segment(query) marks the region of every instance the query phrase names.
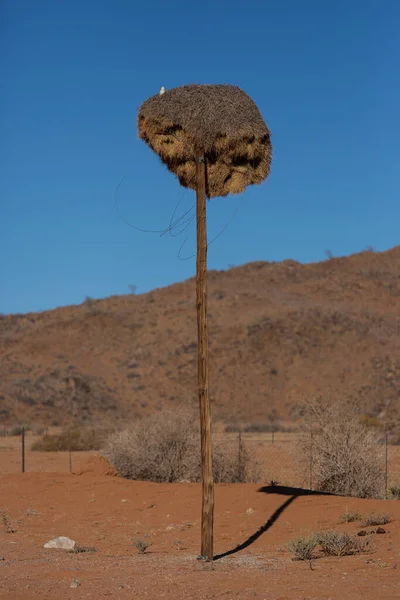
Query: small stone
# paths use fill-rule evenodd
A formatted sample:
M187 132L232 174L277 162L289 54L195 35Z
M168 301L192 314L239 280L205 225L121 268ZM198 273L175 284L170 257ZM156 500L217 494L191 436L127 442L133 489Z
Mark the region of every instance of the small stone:
M379 534L385 534L386 532L386 531L383 527L379 527L376 529L376 533Z
M44 548L53 548L58 549L71 550L75 547L76 543L75 541L67 537L63 536L59 536L52 539L48 542L44 544Z
M252 508L248 508L246 512L249 516L250 515L254 513L254 509Z
M359 536L365 536L367 535L367 531L363 530L360 531L356 534Z
M70 585L71 588L76 588L80 586L81 585L79 581L76 577L74 577Z

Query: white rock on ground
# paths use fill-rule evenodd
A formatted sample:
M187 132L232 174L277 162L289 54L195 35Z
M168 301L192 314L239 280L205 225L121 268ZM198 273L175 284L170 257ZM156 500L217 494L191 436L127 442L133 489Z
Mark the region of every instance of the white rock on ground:
M54 548L58 549L71 550L75 547L76 543L75 541L67 537L63 536L59 536L52 539L46 543L44 544L44 548Z

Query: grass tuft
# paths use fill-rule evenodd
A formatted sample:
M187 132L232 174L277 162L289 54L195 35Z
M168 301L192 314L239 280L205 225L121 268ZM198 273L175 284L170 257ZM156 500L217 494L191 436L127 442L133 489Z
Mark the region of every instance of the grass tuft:
M140 536L138 536L132 540L132 544L135 546L138 551L139 554L145 554L147 549L149 548L151 544L144 538Z
M6 511L0 511L0 519L2 520L6 533L11 533L9 534L15 533L15 529L13 528L11 519L9 515Z
M314 533L306 535L301 535L291 540L288 545L288 550L294 555L292 560L297 560L301 561L310 560L314 557L314 551L318 543L318 536Z
M362 520L362 516L360 512L358 511L349 511L345 513L340 517L341 522L350 523L356 522Z

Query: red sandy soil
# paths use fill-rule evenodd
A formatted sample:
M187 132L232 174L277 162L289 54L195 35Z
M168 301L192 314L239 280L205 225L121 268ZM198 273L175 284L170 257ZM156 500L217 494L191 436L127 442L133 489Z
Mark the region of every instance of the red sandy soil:
M200 519L201 489L199 484L157 484L124 480L116 476L104 475L111 471L103 459L93 458L77 470L82 474L39 473L9 474L0 476L0 509L9 515L14 533L6 533L6 528L1 523L0 539L0 599L5 600L102 599L107 597L145 599L208 599L329 600L394 600L400 598L400 505L399 501L365 500L319 495L293 495L290 489L278 489L279 493L267 493L254 484L216 485L215 537L215 553L223 554L244 543L271 518L271 526L243 549L209 563L196 560L200 543ZM294 562L287 548L288 540L308 530L333 529L352 532L360 531L359 523L342 524L339 519L343 512L351 511L393 513L393 520L385 528L387 534L371 535L374 547L372 553L340 558L319 557L311 562ZM42 548L45 542L57 535L71 536L80 546L94 546L98 552L74 553ZM139 534L152 544L144 555L139 555L131 540ZM79 580L79 588L70 588L74 576Z

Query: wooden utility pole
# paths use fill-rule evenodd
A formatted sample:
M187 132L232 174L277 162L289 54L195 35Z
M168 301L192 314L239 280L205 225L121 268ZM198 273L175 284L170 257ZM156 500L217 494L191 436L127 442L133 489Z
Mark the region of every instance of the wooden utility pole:
M207 243L206 220L206 168L204 155L199 153L196 157L196 202L197 236L196 283L197 322L198 332L198 390L200 409L201 452L202 472L202 512L201 535L201 557L210 561L213 561L213 532L214 510L214 486L212 468L211 418L210 409L208 379L208 337L207 314Z

